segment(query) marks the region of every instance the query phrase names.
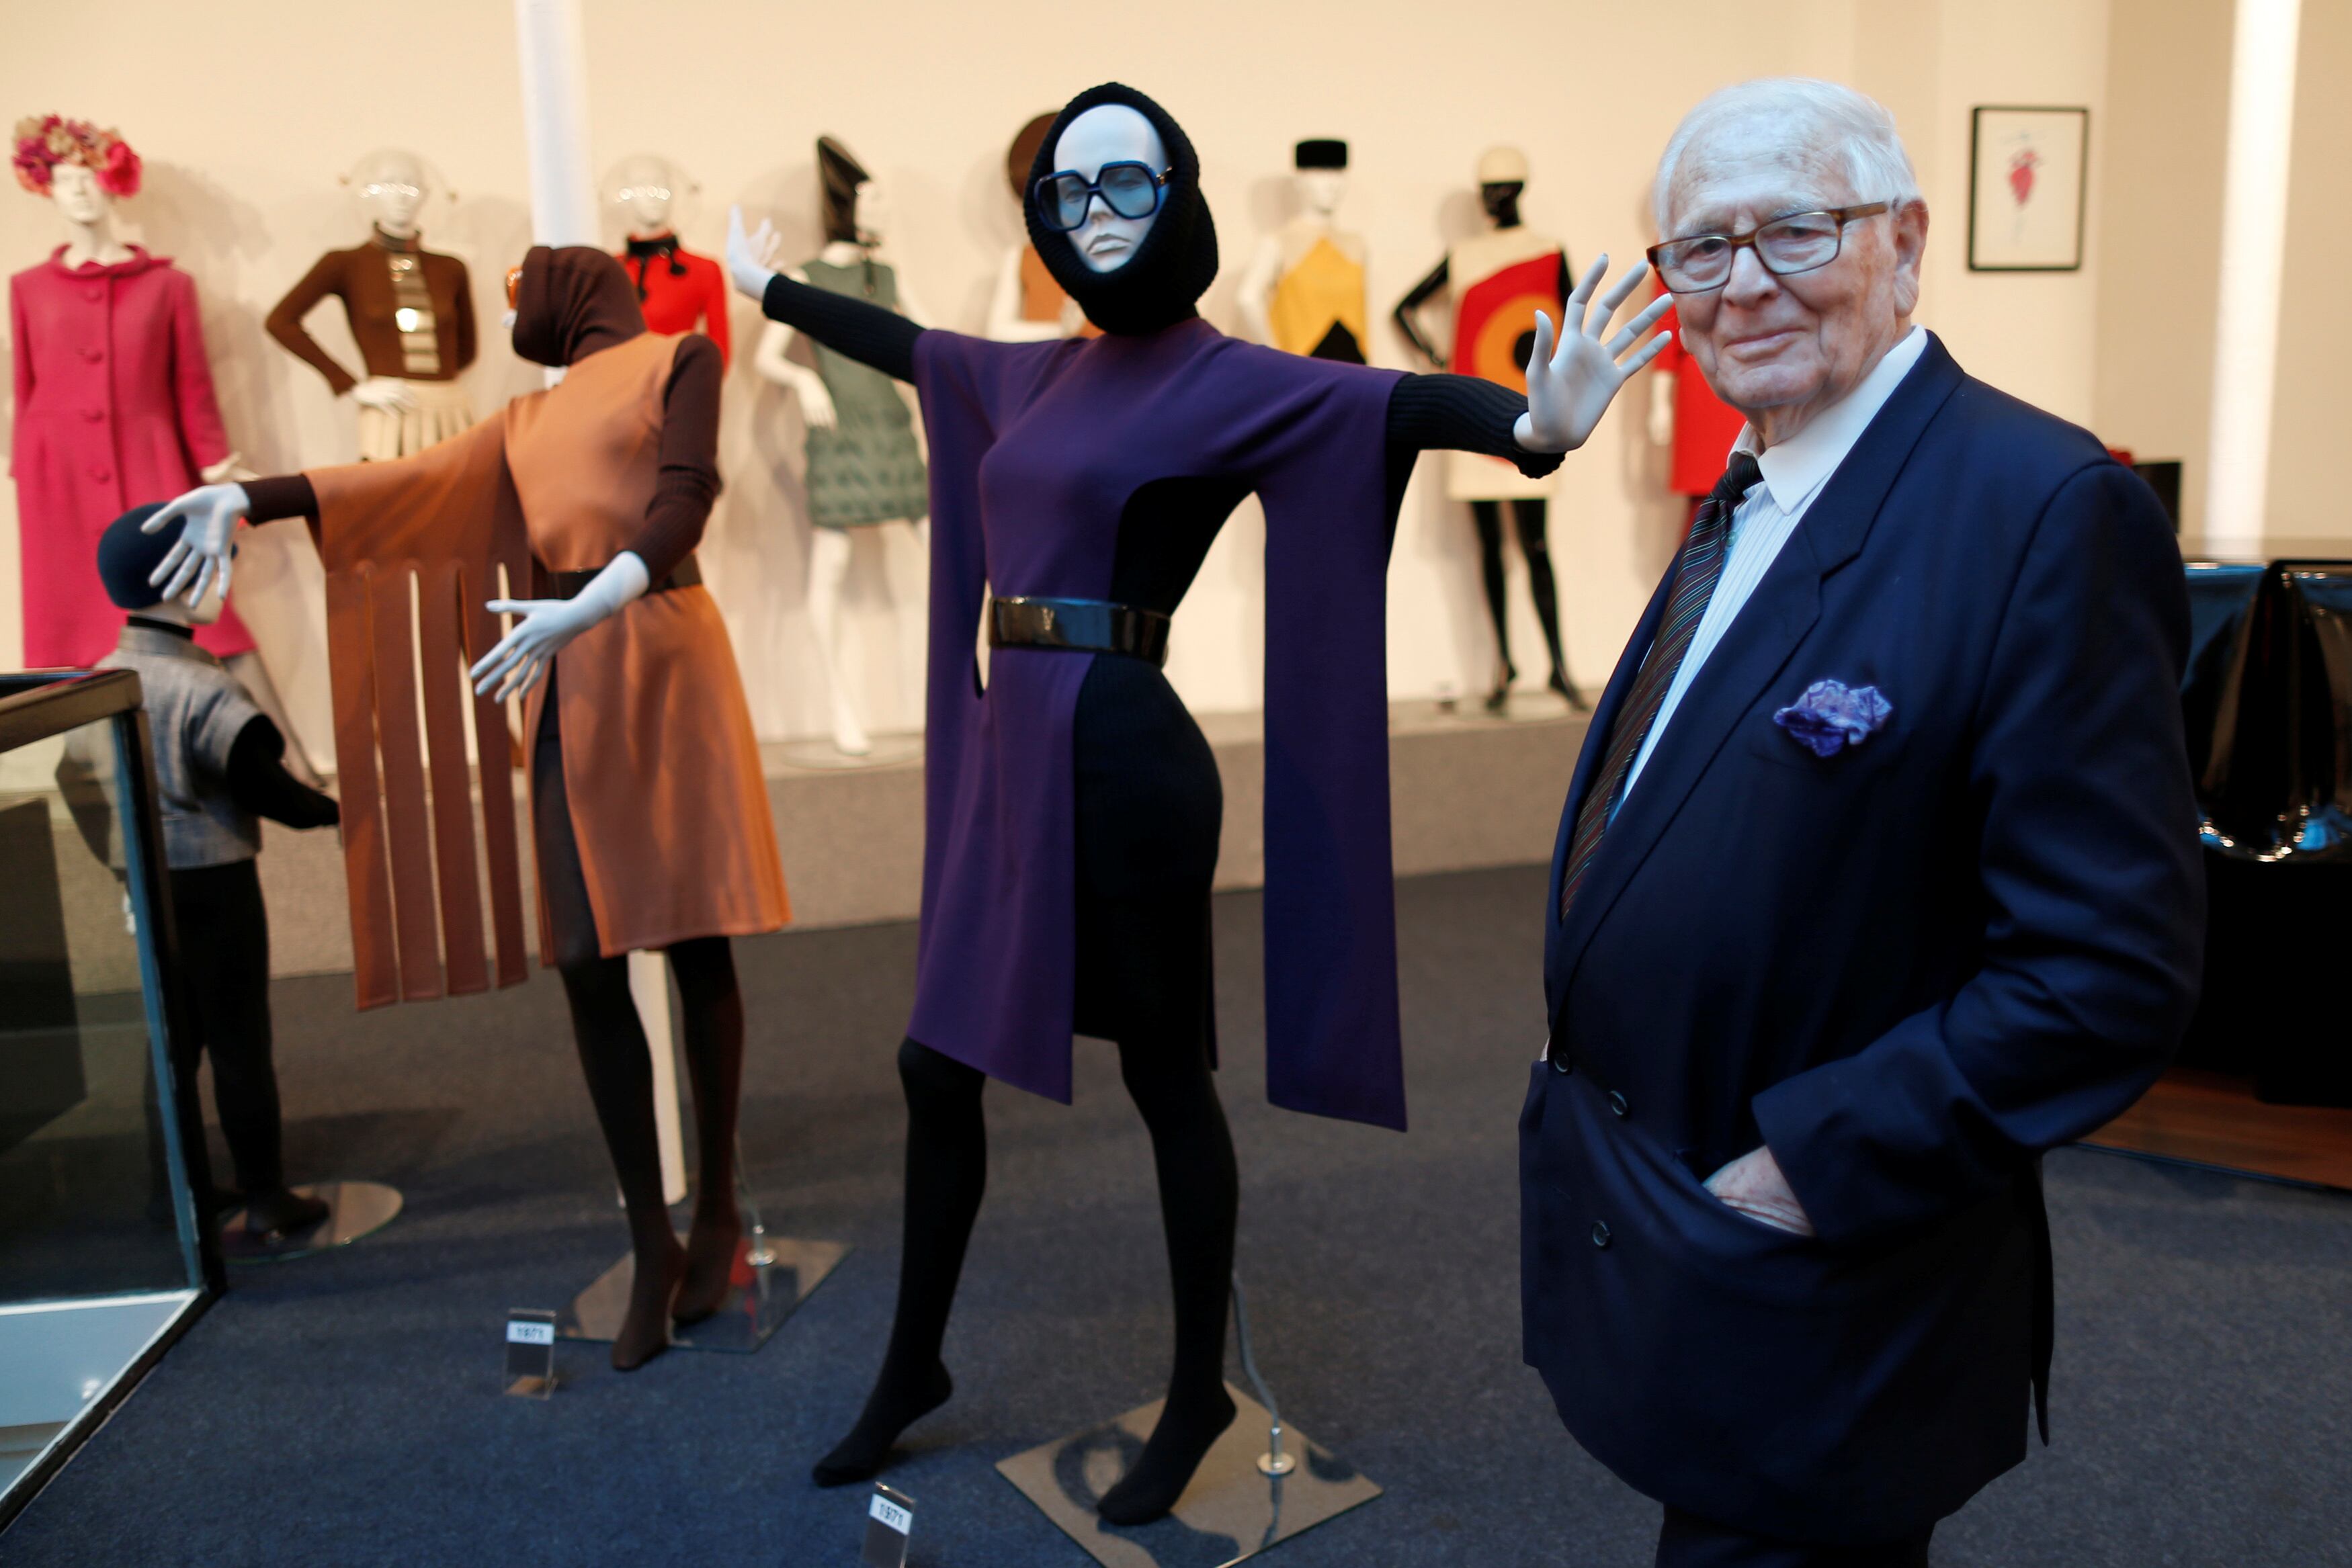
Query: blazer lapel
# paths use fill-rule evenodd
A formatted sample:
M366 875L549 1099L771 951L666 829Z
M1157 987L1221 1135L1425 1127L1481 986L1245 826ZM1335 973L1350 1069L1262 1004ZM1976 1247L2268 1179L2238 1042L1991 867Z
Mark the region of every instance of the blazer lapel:
M1804 517L1686 691L1601 842L1564 925L1558 925L1554 953L1563 992L1599 925L1674 821L1732 729L1779 674L1819 619L1822 580L1860 552L1898 474L1936 413L1966 378L1933 334L1920 360L1878 413ZM1589 737L1579 782L1587 779L1595 748ZM1555 913L1559 862L1556 853L1553 878ZM1627 674L1622 666L1612 692Z

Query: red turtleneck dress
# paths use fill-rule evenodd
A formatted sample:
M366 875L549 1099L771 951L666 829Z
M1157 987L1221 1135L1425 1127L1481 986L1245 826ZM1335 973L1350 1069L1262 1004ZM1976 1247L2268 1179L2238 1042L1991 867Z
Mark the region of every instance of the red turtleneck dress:
M666 234L648 239L630 238L617 257L636 290L647 329L659 336L701 331L718 344L724 365L732 360L728 321L728 292L722 270L715 260L680 249L675 234Z

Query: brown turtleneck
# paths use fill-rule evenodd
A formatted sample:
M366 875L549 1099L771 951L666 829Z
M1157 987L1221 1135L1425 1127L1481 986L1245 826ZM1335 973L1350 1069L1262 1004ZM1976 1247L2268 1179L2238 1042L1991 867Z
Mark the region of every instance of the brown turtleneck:
M380 230L367 244L325 254L268 314L265 328L283 347L319 371L340 397L358 381L307 332L301 322L314 307L330 296L341 298L368 376L433 382L452 381L477 358L476 329L467 269L456 257L423 250L414 238L389 236ZM398 315L408 292L420 289L433 317L429 340L404 342Z
M645 562L652 581L658 583L697 548L720 486L715 455L723 361L715 342L697 334L680 344L665 387L657 480L642 530L628 548ZM626 275L613 257L587 247L533 248L527 256L518 298L513 346L521 356L547 365L567 365L644 334L644 320ZM317 497L307 476L297 474L245 482L253 524L297 515L317 522Z

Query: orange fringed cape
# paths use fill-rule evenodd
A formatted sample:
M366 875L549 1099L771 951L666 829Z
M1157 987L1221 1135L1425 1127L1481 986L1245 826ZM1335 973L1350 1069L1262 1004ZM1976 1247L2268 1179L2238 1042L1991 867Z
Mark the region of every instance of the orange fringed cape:
M358 1003L362 1009L519 983L525 976L518 836L507 727L499 704L472 695L464 673L501 634L488 599L534 596L544 572L599 570L634 539L655 488L665 386L680 339L646 334L579 361L557 387L516 399L500 414L412 458L311 471L327 586L331 678ZM789 921L789 905L755 740L724 622L708 591L697 586L648 593L569 643L555 659L565 786L601 949L608 956L701 936L769 932ZM541 682L525 705L525 737L535 735L547 686ZM479 768L478 809L467 762L465 727L469 707ZM541 900L542 959L551 949Z

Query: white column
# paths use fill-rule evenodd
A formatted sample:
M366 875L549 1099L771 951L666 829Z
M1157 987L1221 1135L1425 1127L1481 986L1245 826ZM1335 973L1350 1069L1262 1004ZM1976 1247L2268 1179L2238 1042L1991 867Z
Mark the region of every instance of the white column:
M2220 288L2205 509L2207 543L2216 549L2253 549L2265 531L2267 487L2280 319L2284 246L2286 234L2300 0L2237 0L2222 211Z
M578 0L515 0L522 101L528 146L533 236L538 244L557 246L598 244L593 178L591 171L583 29ZM687 1193L675 1050L666 964L659 953L634 952L628 956L629 984L651 1051L656 1110L666 1201L678 1203Z
M578 0L515 0L522 101L528 143L533 234L536 243L551 246L598 244L593 174L591 171L583 31Z

